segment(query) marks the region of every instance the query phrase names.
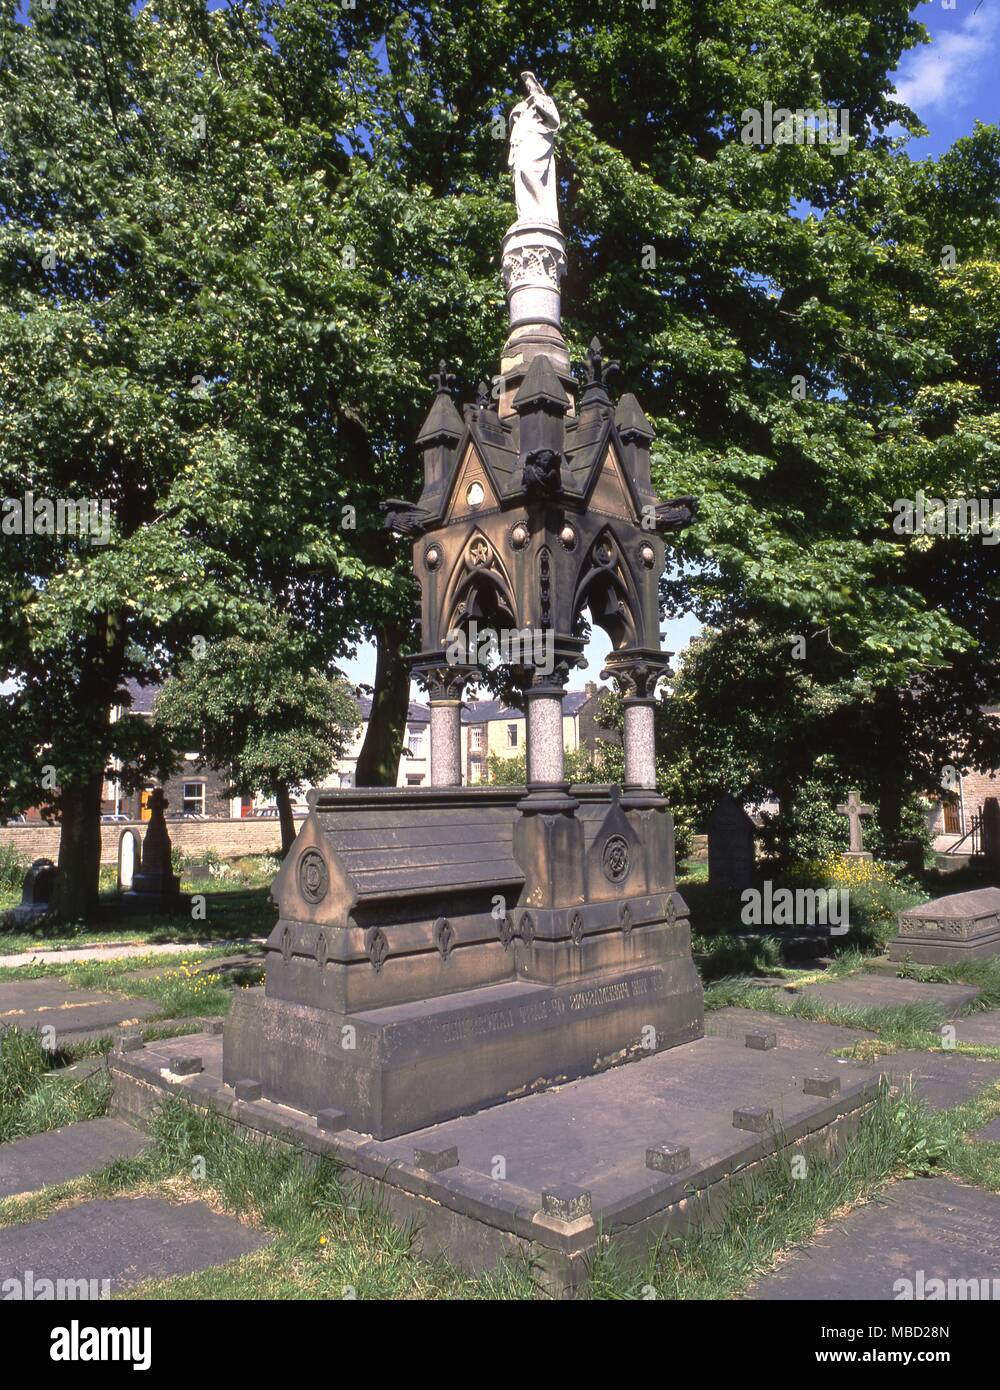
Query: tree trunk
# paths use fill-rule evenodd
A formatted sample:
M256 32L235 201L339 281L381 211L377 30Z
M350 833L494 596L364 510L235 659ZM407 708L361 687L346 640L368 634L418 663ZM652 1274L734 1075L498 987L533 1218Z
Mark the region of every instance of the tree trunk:
M878 749L879 781L878 788L878 820L883 839L884 851L890 854L897 853L902 833L902 813L904 797L904 754L901 709L897 692L893 689L885 689L880 694L877 707L879 712Z
M85 918L98 908L101 847L101 798L104 776L97 774L78 786L68 786L61 789L59 808L61 827L58 861L58 874L53 906L57 915L62 919Z
M403 733L409 706L410 672L401 652L410 632L397 623L386 621L377 632L377 660L371 712L363 745L357 760L355 779L357 786L396 786Z
M296 836L296 831L290 793L287 785L282 784L277 787L275 797L278 810L281 836L281 857L285 857L289 851Z

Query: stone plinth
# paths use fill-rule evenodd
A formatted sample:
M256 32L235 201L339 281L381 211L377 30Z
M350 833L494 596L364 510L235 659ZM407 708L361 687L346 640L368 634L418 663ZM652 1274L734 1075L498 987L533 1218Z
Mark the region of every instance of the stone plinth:
M911 960L917 963L935 964L971 958L975 959L1000 954L1000 889L991 887L948 896L899 913L899 934L889 945L889 959L895 961Z

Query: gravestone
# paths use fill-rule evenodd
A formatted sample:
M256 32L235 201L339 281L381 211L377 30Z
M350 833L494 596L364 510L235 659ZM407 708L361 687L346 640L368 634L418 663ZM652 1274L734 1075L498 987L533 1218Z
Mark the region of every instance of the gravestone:
M50 912L58 871L55 864L49 858L39 858L33 862L26 875L23 883L21 903L7 914L9 923L18 927L27 925Z
M1000 867L1000 803L996 797L989 797L984 800L981 816L981 854L990 867Z
M138 833L130 828L122 831L119 838L118 851L118 868L117 879L119 892L126 892L132 889L135 873L140 869L142 860L142 846Z
M172 848L164 813L168 804L162 788L155 788L151 794L149 805L150 817L141 849L141 867L133 871L132 888L123 894L122 901L131 911L184 911L189 904L188 898L180 893L180 880L172 871L171 854Z
M709 881L712 887L743 890L753 885L755 825L738 800L728 795L719 800L707 820Z
M873 808L860 802L860 794L855 788L848 792L847 802L837 807L837 813L848 817L849 825L849 850L844 853L843 857L848 859L871 860L873 855L863 849L861 826L861 817L871 815Z
M901 840L899 847L899 855L903 862L906 873L911 877L918 878L922 875L924 868L924 844L920 839L914 838Z
M889 946L889 959L893 961L911 960L917 963L930 964L981 958L1000 954L1000 888L991 887L947 896L898 913L899 933Z

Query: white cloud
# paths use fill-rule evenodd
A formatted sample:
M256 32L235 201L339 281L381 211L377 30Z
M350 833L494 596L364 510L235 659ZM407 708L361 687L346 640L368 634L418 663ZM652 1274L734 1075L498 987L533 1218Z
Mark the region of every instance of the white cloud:
M992 0L985 0L979 11L966 17L959 28L942 33L930 45L909 53L902 64L896 87L899 99L919 115L965 105L974 95L983 69L992 69L996 62L995 44L1000 23L1000 7Z

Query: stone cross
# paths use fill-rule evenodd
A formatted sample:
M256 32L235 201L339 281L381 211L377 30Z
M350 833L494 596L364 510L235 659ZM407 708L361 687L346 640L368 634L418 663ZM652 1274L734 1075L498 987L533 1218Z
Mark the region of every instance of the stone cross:
M872 806L860 804L860 794L855 788L849 791L846 804L839 805L836 809L838 814L846 815L849 819L850 853L855 854L863 853L863 847L860 818L872 814L873 810Z

